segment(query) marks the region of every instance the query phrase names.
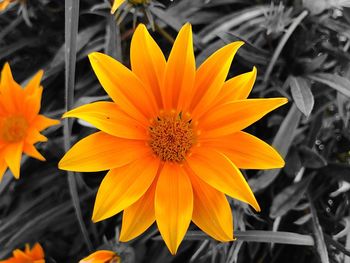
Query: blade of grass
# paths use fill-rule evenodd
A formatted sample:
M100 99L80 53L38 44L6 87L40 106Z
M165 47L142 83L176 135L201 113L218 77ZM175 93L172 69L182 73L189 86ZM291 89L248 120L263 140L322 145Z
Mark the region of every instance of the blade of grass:
M288 40L294 31L302 21L308 14L309 12L305 10L297 17L294 20L291 24L286 32L283 36L275 50L275 51L269 64L264 76L263 83L267 83L271 74L275 64L283 49Z
M66 0L65 3L65 56L65 110L68 111L74 106L74 94L75 76L76 58L77 40L79 17L79 0ZM92 244L89 238L88 232L84 223L80 206L76 179L73 172L68 172L68 182L70 193L77 218L84 240L89 251L92 251ZM64 145L65 151L69 150L71 146L70 137L71 139L71 123L69 119L64 119Z
M331 262L329 260L328 253L322 228L319 222L316 209L315 208L310 193L308 193L308 197L309 205L312 216L312 220L315 239L315 243L318 254L322 263L327 263Z
M240 241L252 242L267 243L289 244L293 245L310 246L314 246L315 242L311 235L304 235L296 233L279 231L279 232L260 230L248 230L246 231L235 231L234 236ZM188 231L188 232L183 240L205 240L209 238L205 233L197 231ZM155 240L162 240L161 236L157 236L152 239Z

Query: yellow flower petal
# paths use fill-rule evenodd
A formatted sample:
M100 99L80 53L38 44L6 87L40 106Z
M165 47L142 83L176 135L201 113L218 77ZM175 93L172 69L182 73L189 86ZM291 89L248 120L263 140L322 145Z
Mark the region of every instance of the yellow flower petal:
M154 223L155 219L155 212L154 205L156 184L157 180L155 179L154 181L147 191L140 199L130 206L124 210L123 214L121 231L119 239L123 242L126 242L135 238L141 234L145 231Z
M120 258L114 252L106 250L101 250L93 253L87 257L79 261L79 263L105 263L109 262L113 259L117 259L118 260L114 262L117 263L119 263L120 262Z
M152 183L157 173L160 161L152 156L148 156L133 162L126 166L110 170L102 181L97 194L92 218L94 222L100 221L110 217L120 212L134 203L145 193Z
M120 5L124 3L126 0L114 0L113 6L112 6L111 10L111 14L114 14L116 10L120 7Z
M25 143L23 147L23 152L29 156L37 159L43 161L45 161L45 157L42 156L40 152L38 152L36 148L31 144L29 144Z
M23 142L20 142L16 143L12 143L6 146L4 154L4 157L6 162L9 167L9 168L16 179L19 179L20 173L20 166L23 148Z
M237 41L227 45L217 51L208 58L199 68L196 73L195 92L192 102L191 106L192 112L192 116L199 118L206 110L221 90L226 78L231 65L231 63L238 49L245 43L241 41Z
M155 200L155 214L156 220L160 233L164 240L168 248L172 254L175 254L180 244L183 239L188 228L191 220L193 208L193 196L191 183L187 175L179 165L170 163L165 163L158 180L156 189Z
M224 83L223 87L213 103L213 105L217 105L238 100L242 100L247 98L251 91L255 82L257 74L257 70L254 66L253 71L245 73L232 78Z
M151 89L157 103L158 107L162 108L162 101L161 96L160 89L163 79L166 62L165 58L161 50L157 44L151 36L146 28L144 24L140 24L135 31L131 42L130 55L132 71L138 76L141 81Z
M41 131L46 129L49 127L60 124L60 121L58 120L52 119L47 117L43 115L37 115L33 121L32 125L39 131Z
M181 28L175 41L167 62L165 71L164 80L161 91L162 92L163 104L165 109L176 109L180 111L187 112L190 101L190 96L192 95L195 77L195 61L193 49L192 34L191 25L187 23Z
M135 160L145 156L150 153L151 150L142 141L128 140L112 136L103 132L97 132L83 139L74 145L64 156L59 163L59 168L65 170L81 171L82 172L101 171L120 167L128 164Z
M138 120L144 120L148 121L149 118L154 116L157 113L155 100L151 90L148 90L136 76L135 74L116 60L102 53L94 52L89 55L90 62L102 86L114 101L118 103L119 106L131 116Z
M222 137L212 139L202 143L204 145L209 146L213 148L218 150L226 155L238 168L245 169L266 169L279 168L283 167L285 163L283 159L275 149L266 143L254 136L241 131L236 133Z
M269 99L249 99L232 102L221 105L213 109L205 114L199 124L199 129L202 130L201 138L215 138L233 133L242 130L258 120L268 113L286 103L287 103L287 98L271 98Z
M43 70L39 70L34 76L28 83L25 87L25 92L29 95L33 95L37 92L36 90L40 87L40 83L44 72Z
M145 127L132 118L122 111L118 105L114 103L110 102L94 102L96 103L87 104L72 110L68 112L63 115L64 118L69 117L74 117L82 119L88 122L93 125L97 128L111 135L124 138L131 139L148 140L147 129L149 127Z
M211 148L199 147L187 160L188 165L197 176L209 185L226 194L241 201L245 202L251 205L256 211L260 211L260 208L255 198L253 193L245 179L237 167L224 155L216 151L216 149Z
M192 182L194 198L193 212L192 219L195 224L205 232L212 237L220 241L224 242L233 240L233 219L232 215L231 208L224 194L211 187L189 171L191 182Z

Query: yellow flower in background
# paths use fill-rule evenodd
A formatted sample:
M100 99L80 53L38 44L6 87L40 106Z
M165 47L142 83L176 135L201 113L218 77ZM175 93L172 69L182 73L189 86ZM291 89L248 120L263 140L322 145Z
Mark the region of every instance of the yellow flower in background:
M11 258L4 260L0 261L0 263L45 263L45 258L43 249L39 243L36 243L31 250L28 244L27 244L24 251L17 249L13 251L13 255Z
M114 0L111 11L112 14L114 14L119 7L125 2L129 2L129 3L134 5L147 4L151 1L149 0Z
M209 235L219 241L233 241L233 222L231 209L225 195L232 197L252 205L256 211L261 210L248 184L239 169L266 169L284 167L284 161L272 147L259 139L241 130L255 122L271 111L287 102L286 98L254 99L246 99L256 79L256 69L225 81L235 54L243 42L235 42L225 46L213 54L196 70L193 48L191 24L186 24L179 32L167 62L161 50L143 25L139 25L133 36L131 44L131 57L132 71L107 55L95 52L89 55L90 62L101 84L114 102L97 102L79 107L66 113L63 117L75 117L83 119L101 130L81 140L70 149L58 164L61 169L85 172L109 170L101 184L97 194L92 219L96 222L110 217L124 210L120 237L120 241L128 241L138 236L156 221L160 232L171 253L175 254L192 220L196 225Z
M2 11L6 9L9 5L11 2L15 2L17 0L0 0L0 11Z
M45 159L36 149L33 145L38 142L43 142L48 139L39 132L53 125L57 125L59 121L47 118L39 113L41 105L41 99L43 88L39 85L44 71L39 71L29 82L24 89L14 80L8 63L6 63L1 73L0 86L0 182L4 173L8 167L17 180L20 175L20 165L22 152L34 158L44 161Z
M105 250L101 250L93 253L87 257L79 261L79 263L120 263L121 261L119 256L115 253L111 251Z

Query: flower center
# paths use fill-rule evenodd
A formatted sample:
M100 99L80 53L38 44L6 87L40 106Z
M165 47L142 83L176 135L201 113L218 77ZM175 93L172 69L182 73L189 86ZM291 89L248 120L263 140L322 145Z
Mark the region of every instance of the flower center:
M160 159L164 161L181 162L185 159L186 155L195 142L196 138L194 130L194 124L193 124L189 114L182 115L182 112L178 113L172 111L168 113L161 112L159 116L153 120L151 122L149 129L150 139L149 144L153 151Z
M28 124L26 120L23 116L11 116L3 119L1 125L1 137L5 142L9 142L9 143L21 141L26 135L27 134Z

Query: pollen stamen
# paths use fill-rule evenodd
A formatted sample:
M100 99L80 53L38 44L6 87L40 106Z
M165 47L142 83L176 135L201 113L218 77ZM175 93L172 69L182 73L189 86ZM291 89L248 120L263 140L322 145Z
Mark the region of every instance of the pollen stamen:
M194 126L190 117L191 117L188 113L184 114L181 112L177 113L173 109L170 113L166 113L162 112L151 122L149 129L150 138L149 145L153 151L161 160L166 161L177 162L179 163L183 161L191 148L196 142L196 134L194 130Z
M11 116L3 119L1 123L1 138L3 141L11 143L16 142L23 140L27 133L28 125L28 123L26 119L22 116Z

